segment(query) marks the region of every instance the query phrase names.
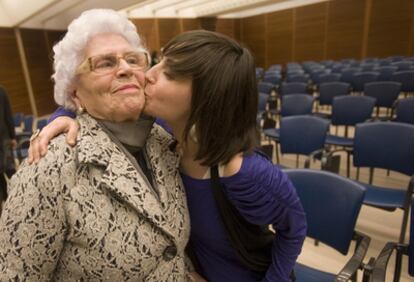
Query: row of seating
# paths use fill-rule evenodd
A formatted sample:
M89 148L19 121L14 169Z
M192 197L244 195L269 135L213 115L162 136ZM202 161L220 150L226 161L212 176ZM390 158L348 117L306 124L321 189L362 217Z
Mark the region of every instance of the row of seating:
M367 264L363 262L369 248L370 240L369 236L356 230L357 219L368 190L361 184L336 174L324 171L307 169L287 169L285 171L294 185L301 201L306 214L308 227L307 236L325 244L344 255L348 254L352 241L356 242L355 249L350 258L338 274L324 271L299 263L295 265L296 281L316 282L333 281L357 281L357 270L364 270L362 282L385 282L387 265L393 251L396 250L396 263L394 273L394 282L398 282L400 278L403 256L409 256L409 275L414 276L414 199L410 199L408 203L411 207L410 239L408 244L389 242L384 246L380 254L375 258L370 258Z
M414 58L397 57L393 58L358 61L354 60L336 62L332 61L296 63L291 63L284 67L280 65L271 66L268 70L257 73L259 80L259 109L258 120L261 124L262 135L270 142L262 147L271 155L275 144L276 162L280 165L278 145L282 154L306 155L304 169L285 169L296 188L307 215L308 225L308 236L328 245L343 254L347 254L352 240L356 241L355 252L343 269L337 274L316 270L298 263L294 269L298 281L340 281L357 280L356 274L358 269L364 269L363 281L385 281L385 268L393 249L397 250L397 260L395 269L394 282L399 281L401 269L401 257L410 253L410 273L414 276L414 237L413 208L411 208L411 229L410 244L405 244L405 232L407 228L414 186L414 98L397 99L401 95L405 97L407 92L414 92L414 72L410 69L414 62ZM364 262L370 240L369 236L354 229L362 203L387 210L403 209L403 216L398 243L388 243L377 258L371 258L368 263ZM403 189L390 189L373 185L374 168L388 169L411 177L410 183ZM347 177L338 175L341 151L345 151L347 159ZM369 179L366 183L359 181L359 167L370 167ZM345 136L329 134L332 125L336 130L344 125ZM357 169L356 179L350 179L350 163L353 155L353 164ZM310 162L318 159L322 170L309 170ZM387 109L385 116L379 116L380 108ZM374 106L377 108L376 119L373 115ZM365 75L366 71L379 73ZM314 113L316 101L319 105ZM299 166L298 156L295 167ZM320 112L322 106L326 111Z

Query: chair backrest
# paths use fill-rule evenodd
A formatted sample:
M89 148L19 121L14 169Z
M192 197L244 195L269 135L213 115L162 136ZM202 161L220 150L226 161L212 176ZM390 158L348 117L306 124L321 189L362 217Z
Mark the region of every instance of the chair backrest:
M280 124L280 139L279 139L281 151L282 153L308 155L314 151L324 148L324 144L329 127L329 122L325 119L313 116L305 115L300 116L291 116L282 118Z
M364 87L364 95L376 98L376 107L384 107L391 108L398 97L400 93L402 83L390 81L382 81L380 82L376 82L366 83Z
M36 129L40 129L40 130L47 125L47 119L38 119L36 122Z
M272 74L265 74L263 78L263 82L268 82L273 84L274 85L279 85L281 81L281 79L282 79L280 75Z
M339 96L333 98L332 107L332 114L331 121L333 125L339 125L354 126L355 124L363 122L367 120L371 117L375 104L376 99L372 97L362 96L352 96L349 95L345 96Z
M353 91L362 92L364 89L364 85L367 83L376 81L379 75L379 73L377 72L359 72L361 73L356 73L353 75L351 80L352 80L351 84L353 88Z
M319 104L322 105L332 105L333 98L338 96L342 96L346 95L350 93L350 85L349 83L341 82L329 82L327 83L322 83L320 84L319 93Z
M354 141L354 156L353 161L355 167L370 167L388 169L396 171L410 176L414 174L414 125L396 122L369 122L356 125Z
M259 93L261 93L265 94L270 95L274 87L275 86L271 83L267 82L259 82L258 85L258 89Z
M342 74L336 73L327 73L329 74L324 74L319 76L319 84L325 83L332 82L340 81L341 75Z
M312 81L315 85L319 85L320 83L320 77L324 75L329 73L328 70L324 69L313 69L312 71L311 69L310 76Z
M265 111L266 109L266 107L268 99L269 96L267 94L259 93L258 107L258 111L259 113Z
M343 254L347 254L352 240L357 219L364 198L365 188L356 182L336 174L324 171L304 169L289 169L285 171L292 182L300 199L306 215L308 228L307 235L320 241L334 248Z
M291 82L289 83L282 83L280 90L281 95L295 94L300 93L306 93L308 92L307 85L306 83L298 82Z
M33 123L34 119L33 115L27 115L29 116L25 116L24 119L23 126L24 124L23 131L26 132L30 132L30 134L33 130Z
M23 121L24 115L23 113L17 112L19 113L14 113L13 117L14 119L14 127L20 127Z
M256 78L261 78L264 72L264 69L260 67L256 67Z
M414 125L414 97L410 97L410 98L401 99L397 101L396 110L396 116L395 121L400 122L409 123Z
M406 92L414 92L414 70L408 70L406 71L400 71L396 72L392 75L391 80L394 81L402 83L401 91Z
M397 71L399 69L395 66L382 66L375 69L379 74L378 78L376 79L379 81L387 81L391 80L393 73Z
M307 115L312 113L312 111L314 99L311 95L305 94L292 94L288 95L282 96L281 107L281 116L283 117L297 115Z
M363 72L369 71L373 71L373 69L378 65L375 63L362 63L360 66Z
M352 82L352 78L355 73L361 72L362 69L358 68L354 68L353 67L349 68L346 68L342 69L341 76L341 81L344 82L350 83Z
M396 66L398 69L398 71L402 71L409 70L411 67L412 63L409 61L400 61L392 63L392 66Z
M287 82L298 82L307 83L309 79L308 75L304 74L291 74L287 76Z

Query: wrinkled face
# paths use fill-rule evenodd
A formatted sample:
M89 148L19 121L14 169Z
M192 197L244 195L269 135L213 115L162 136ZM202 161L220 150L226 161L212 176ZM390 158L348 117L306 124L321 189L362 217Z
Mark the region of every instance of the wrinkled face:
M88 43L85 50L85 59L106 54L116 54L119 64L110 72L99 73L94 71L88 71L78 74L79 80L74 95L74 101L77 107L83 107L92 116L99 119L117 122L137 120L142 112L145 102L144 89L145 79L144 70L131 67L134 59L128 59L128 52L135 51L131 45L120 35L112 33L107 33L94 36Z
M190 114L191 107L192 85L191 79L178 79L173 77L162 61L160 63L152 67L146 74L146 81L145 94L146 98L145 113L149 115L163 119L171 125L177 124L185 125Z

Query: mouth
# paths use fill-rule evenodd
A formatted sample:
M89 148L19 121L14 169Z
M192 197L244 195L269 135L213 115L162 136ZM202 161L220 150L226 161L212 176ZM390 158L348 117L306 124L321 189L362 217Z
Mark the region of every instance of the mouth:
M134 84L125 84L115 88L113 92L116 93L114 92L127 91L135 91L140 89L140 87L138 85Z

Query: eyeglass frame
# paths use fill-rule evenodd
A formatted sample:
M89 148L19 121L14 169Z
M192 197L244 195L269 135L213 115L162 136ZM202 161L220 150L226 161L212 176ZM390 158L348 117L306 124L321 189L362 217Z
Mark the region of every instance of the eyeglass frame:
M127 63L132 69L142 70L145 71L149 69L150 67L150 56L148 52L141 50L137 50L139 51L130 51L126 52L121 55L119 55L115 53L109 53L92 56L85 59L77 68L75 73L76 75L93 72L93 73L105 75L103 74L109 74L115 72L119 67L120 61L121 59L125 60L125 56L128 54L135 53L140 53L144 54L147 62L147 66L143 68L138 68L132 67ZM110 71L102 73L96 72L92 64L92 59L98 57L102 56L106 56L108 55L115 55L116 59L116 66Z

